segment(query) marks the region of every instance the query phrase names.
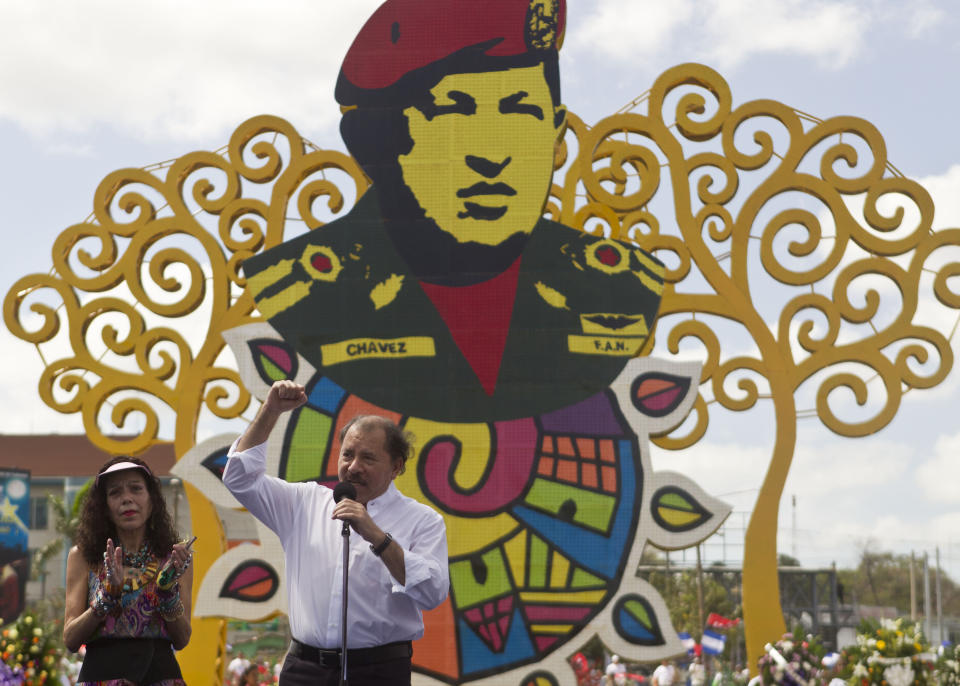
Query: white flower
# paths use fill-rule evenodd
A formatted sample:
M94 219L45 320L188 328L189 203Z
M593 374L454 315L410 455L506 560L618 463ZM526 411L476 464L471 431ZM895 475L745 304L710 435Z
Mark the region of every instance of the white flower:
M894 665L884 669L884 677L890 686L910 686L914 678L914 672L912 668L904 665Z
M865 665L861 663L857 663L854 668L853 673L855 677L863 678L867 677L869 673Z

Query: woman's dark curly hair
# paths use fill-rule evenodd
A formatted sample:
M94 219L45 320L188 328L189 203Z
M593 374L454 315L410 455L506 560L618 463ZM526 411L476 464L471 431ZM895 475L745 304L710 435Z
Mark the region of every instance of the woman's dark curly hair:
M97 479L89 490L84 502L75 539L76 544L86 562L93 568L98 567L102 562L107 540L111 538L116 542L118 538L116 528L110 517L106 497L106 479L101 480ZM147 523L145 537L153 554L162 558L168 556L178 539L177 531L167 509L165 500L161 492L159 480L155 477L146 463L136 457L120 456L107 461L98 471L98 476L115 464L122 462L130 462L145 468L140 471L144 476L151 503L151 513Z

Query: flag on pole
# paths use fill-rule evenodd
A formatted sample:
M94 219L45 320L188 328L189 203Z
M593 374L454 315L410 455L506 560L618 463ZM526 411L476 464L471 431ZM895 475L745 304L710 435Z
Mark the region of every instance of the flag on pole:
M723 651L726 637L722 634L716 633L706 628L701 639L701 643L704 653L715 655L720 655Z
M687 632L678 632L678 636L680 639L681 643L686 650L688 654L693 654L696 646L696 642L691 635Z
M739 624L741 622L740 618L735 619L731 619L715 613L710 613L707 619L707 626L715 628L724 629L730 628Z

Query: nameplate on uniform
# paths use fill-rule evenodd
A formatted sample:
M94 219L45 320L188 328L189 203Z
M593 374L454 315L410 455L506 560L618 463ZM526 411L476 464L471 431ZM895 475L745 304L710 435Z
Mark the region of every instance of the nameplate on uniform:
M634 356L640 349L646 341L646 337L622 337L600 336L568 335L568 348L571 353L628 357Z
M380 359L399 359L415 357L434 357L436 353L434 339L427 336L416 336L389 339L369 338L357 338L321 345L322 362L326 366L357 360Z

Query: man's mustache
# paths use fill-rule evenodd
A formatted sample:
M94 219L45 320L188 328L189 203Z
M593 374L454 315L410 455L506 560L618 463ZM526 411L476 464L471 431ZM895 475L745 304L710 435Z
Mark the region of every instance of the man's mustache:
M469 187L458 190L456 194L458 198L467 198L479 195L502 195L513 196L517 194L516 190L504 183L500 182L492 184L484 182L479 182Z

